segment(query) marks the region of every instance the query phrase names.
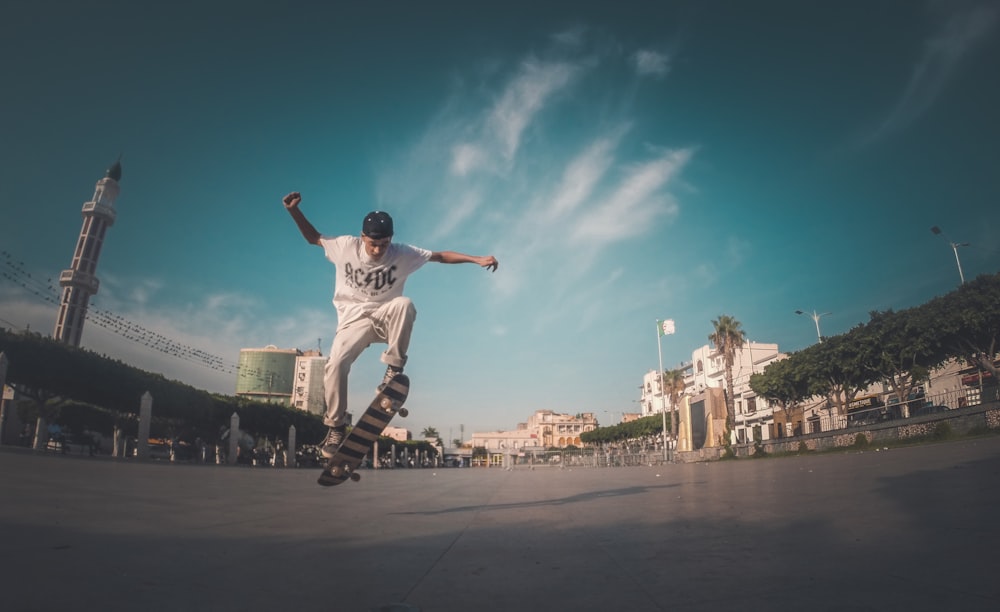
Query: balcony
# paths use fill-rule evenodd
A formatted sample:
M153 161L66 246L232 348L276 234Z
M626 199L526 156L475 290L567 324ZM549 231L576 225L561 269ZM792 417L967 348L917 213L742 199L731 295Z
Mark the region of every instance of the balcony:
M84 216L91 215L103 217L107 220L108 225L112 225L114 223L116 216L116 212L114 208L97 203L98 202L90 201L83 204L82 213Z
M61 287L70 287L82 289L93 295L97 293L99 288L99 281L95 276L70 269L60 272L59 283Z

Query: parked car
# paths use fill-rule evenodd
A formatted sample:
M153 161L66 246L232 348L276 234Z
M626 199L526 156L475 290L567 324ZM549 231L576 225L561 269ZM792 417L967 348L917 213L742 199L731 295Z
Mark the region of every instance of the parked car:
M950 410L947 406L943 405L926 405L919 408L915 411L914 416L921 416L941 413L946 412Z

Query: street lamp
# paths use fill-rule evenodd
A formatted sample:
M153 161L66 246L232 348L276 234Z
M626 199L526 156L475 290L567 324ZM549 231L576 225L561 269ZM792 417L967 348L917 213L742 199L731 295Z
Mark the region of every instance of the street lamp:
M949 243L954 253L958 269L960 276L961 284L964 285L964 277L958 253L958 247L970 246L970 243L955 243L937 226L932 226L931 231L936 235L942 235Z
M814 311L810 314L805 312L801 310L796 310L795 313L799 315L809 315L814 321L816 329L818 340L821 343L823 340L820 329L819 321L822 316L833 314L830 312L818 313L818 314Z

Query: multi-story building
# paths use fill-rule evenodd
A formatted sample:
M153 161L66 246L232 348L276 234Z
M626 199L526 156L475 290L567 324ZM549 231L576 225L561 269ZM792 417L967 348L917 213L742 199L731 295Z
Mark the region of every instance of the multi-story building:
M562 448L570 446L582 446L581 434L596 429L598 424L593 413L584 413L576 415L557 413L551 410L538 410L524 423L519 423L514 431L477 432L473 434L472 445L492 451L518 452L527 448L535 449Z
M240 351L236 389L236 395L256 401L281 404L287 406L292 405L296 367L296 360L304 354L299 349L280 349L273 345L262 348L247 348Z
M644 375L640 394L641 418L662 413L665 407L670 412L673 408L669 396L665 395L662 388L662 381L655 370L650 370ZM685 394L690 393L693 385L693 367L692 362L680 364L678 369L682 372L685 382Z
M548 410L538 410L530 417L526 428L535 434L545 448L555 447L562 448L569 446L582 446L581 434L596 429L598 425L597 420L593 413L584 413L576 415L563 414Z
M324 391L324 369L327 359L317 350L312 351L306 351L296 358L294 368L294 378L291 402L292 407L317 415L323 415L326 410Z
M501 453L520 452L527 448L542 448L537 434L529 430L526 423L519 423L516 430L510 431L474 432L472 438L472 446L488 449L488 451Z
M777 344L748 341L736 352L732 369L734 404L736 420L731 440L735 443L751 442L755 439L769 439L777 435L773 409L767 400L757 397L749 385L750 376L761 372L769 363L787 356L779 352ZM691 362L681 365L686 385L685 394L690 397L700 396L708 389L717 388L726 391L725 366L722 354L713 345L705 345L693 351ZM643 378L640 401L644 416L661 413L665 405L668 411L672 410L669 399L664 397L656 371L649 371Z
M381 435L387 437L388 437L400 442L404 442L412 439L412 436L409 430L403 428L391 426L386 426Z

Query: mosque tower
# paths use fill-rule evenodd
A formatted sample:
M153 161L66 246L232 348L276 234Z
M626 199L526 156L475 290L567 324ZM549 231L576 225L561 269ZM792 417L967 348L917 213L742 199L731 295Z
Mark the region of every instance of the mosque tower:
M98 292L99 281L96 275L97 265L106 230L114 223L116 216L114 205L120 189L121 167L120 159L106 171L106 176L98 181L92 201L85 202L82 209L83 223L70 268L62 271L58 282L62 288L59 311L54 334L54 339L73 346L79 346L86 316L90 297Z

